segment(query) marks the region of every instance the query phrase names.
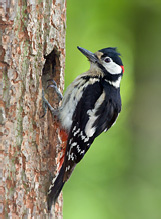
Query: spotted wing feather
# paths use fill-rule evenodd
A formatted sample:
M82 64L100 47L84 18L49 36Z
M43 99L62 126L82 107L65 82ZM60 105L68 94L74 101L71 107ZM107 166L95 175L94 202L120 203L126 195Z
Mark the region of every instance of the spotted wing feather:
M109 129L115 121L118 115L118 111L117 107L109 97L108 94L101 83L97 82L92 85L88 86L84 92L84 93L76 108L75 112L73 116L73 121L71 129L69 135L67 144L64 164L65 168L64 181L68 180L75 166L83 157L96 137L105 130Z

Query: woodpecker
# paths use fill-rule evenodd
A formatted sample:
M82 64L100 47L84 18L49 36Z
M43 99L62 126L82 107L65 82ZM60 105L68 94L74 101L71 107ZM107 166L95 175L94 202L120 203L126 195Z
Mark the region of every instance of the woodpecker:
M60 107L56 112L56 114L63 130L67 133L67 142L65 148L63 159L60 169L55 178L53 179L48 191L48 210L50 211L53 203L55 203L65 183L70 177L77 163L79 163L90 147L96 137L104 131L106 132L115 122L121 110L120 84L124 71L124 67L119 53L118 53L116 48L110 47L99 50L97 52L93 53L81 47L77 47L88 59L90 63L90 69L86 72L78 76L68 87L62 100L62 103ZM54 112L50 104L47 103L49 108ZM55 88L56 84L54 84Z

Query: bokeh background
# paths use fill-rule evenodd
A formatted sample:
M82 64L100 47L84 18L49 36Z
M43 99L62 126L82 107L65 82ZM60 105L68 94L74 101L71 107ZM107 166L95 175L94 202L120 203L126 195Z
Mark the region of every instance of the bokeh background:
M86 58L77 50L77 46L83 47L93 52L106 47L112 46L117 47L122 55L122 59L125 67L125 71L121 85L122 107L122 111L115 125L106 133L101 134L95 141L83 160L77 166L70 179L63 188L64 200L64 205L63 209L64 219L161 219L161 0L137 0L133 1L125 0L67 0L67 25L66 48L66 57L65 88L80 74L88 70L89 64Z

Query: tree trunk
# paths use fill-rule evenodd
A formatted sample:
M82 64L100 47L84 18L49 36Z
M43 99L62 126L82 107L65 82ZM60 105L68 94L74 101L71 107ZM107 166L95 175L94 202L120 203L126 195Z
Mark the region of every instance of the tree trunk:
M63 81L65 62L65 37L66 15L66 4L65 0L52 0L28 1L24 0L14 1L11 0L7 1L2 0L0 7L0 11L2 15L0 18L0 66L3 95L3 100L1 102L1 107L2 141L0 152L0 157L4 168L0 168L2 172L0 188L0 215L3 218L29 218L37 216L40 218L48 218L46 196L49 185L57 167L56 162L56 158L59 153L59 149L61 141L59 135L59 127L54 123L50 111L42 118L43 113L42 106L42 87L45 91L46 97L54 107L58 107L59 102L52 88L46 89L48 83L47 79L54 79L57 83L61 91L63 90ZM52 213L54 218L62 218L62 197L60 197L56 206Z

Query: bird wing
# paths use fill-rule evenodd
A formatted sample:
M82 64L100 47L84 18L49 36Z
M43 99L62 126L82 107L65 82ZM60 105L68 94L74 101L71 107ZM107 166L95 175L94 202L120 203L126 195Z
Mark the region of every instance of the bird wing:
M105 130L109 129L117 117L118 114L112 102L107 96L105 91L101 83L97 81L96 83L90 85L84 90L83 95L78 104L74 113L73 118L73 122L69 133L65 156L64 165L65 168L64 181L68 180L75 166L83 157L96 137Z

